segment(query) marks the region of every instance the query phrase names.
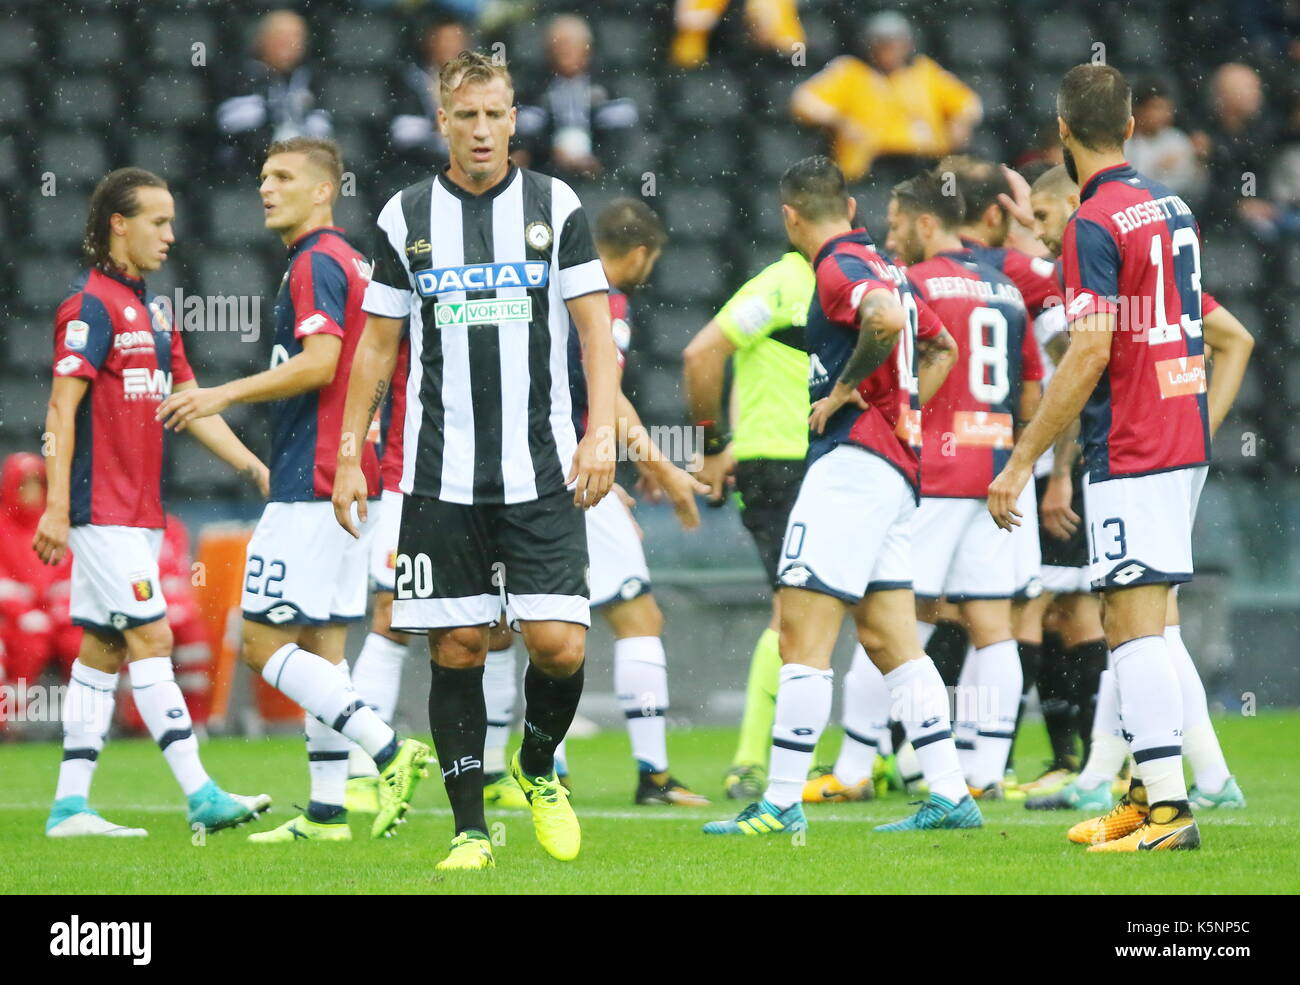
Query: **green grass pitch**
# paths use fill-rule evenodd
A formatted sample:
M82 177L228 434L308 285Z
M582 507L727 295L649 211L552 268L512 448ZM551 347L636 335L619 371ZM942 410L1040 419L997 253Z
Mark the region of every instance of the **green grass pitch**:
M716 800L708 809L637 808L630 802L634 783L624 734L614 731L570 743L576 808L583 823L584 848L577 862L559 863L542 853L524 812L488 812L498 842L496 871L443 875L432 870L450 839L450 816L436 772L421 786L408 822L394 839L374 843L365 837L367 819L356 818L352 844L255 846L244 841L250 827L213 834L199 845L185 825L182 799L158 751L148 740L110 741L100 762L91 803L116 822L149 828L147 840L47 840L42 833L60 755L56 744L0 744L0 892L37 894L462 893L1120 893L1175 894L1294 893L1300 889L1300 872L1282 863L1300 802L1294 752L1300 712L1271 712L1217 721L1224 747L1251 805L1245 811L1200 814L1204 849L1194 853L1098 857L1066 842L1063 831L1077 815L1029 813L1015 801L985 805L985 827L977 831L876 835L869 826L913 811L901 793L869 803L809 808L810 828L802 845L787 837L719 838L700 834L703 821L733 814L737 804L721 799L720 780L735 738L730 730L700 729L669 734L674 772ZM301 739L219 739L204 744L205 763L217 782L239 793L272 793L276 807L255 829L278 825L307 800L307 771ZM1016 753L1023 777L1034 770L1046 749L1041 726L1028 723Z

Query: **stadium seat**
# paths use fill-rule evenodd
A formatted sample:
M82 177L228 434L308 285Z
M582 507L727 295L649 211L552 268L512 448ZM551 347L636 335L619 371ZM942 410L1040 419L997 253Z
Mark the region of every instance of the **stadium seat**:
M12 127L19 128L31 123L27 89L21 73L16 72L0 75L0 128Z
M27 155L25 146L15 134L0 134L0 184L6 184L16 181L20 171L25 171L27 167Z
M261 245L270 235L265 228L265 217L255 184L230 186L215 190L207 199L206 205L210 216L209 227L212 242L221 247L238 248Z
M137 122L168 127L193 125L206 120L209 114L209 101L201 69L183 68L149 77L138 87L135 110Z
M53 122L76 126L104 125L120 117L122 110L122 103L113 75L78 74L62 76L50 86L50 117Z
M8 380L44 380L49 373L52 359L53 321L53 310L45 313L7 319L7 342L4 348L4 369Z
M387 123L390 105L389 84L383 76L375 73L350 72L345 73L327 73L321 95L321 102L330 112L337 126L356 124L382 125Z
M12 11L5 13L5 28L0 34L0 68L28 68L39 58L38 36L35 24Z
M962 76L962 80L979 95L982 102L985 118L997 118L1007 113L1007 76L1001 73L974 71ZM1017 115L1027 115L1022 102L1017 108Z
M666 251L656 267L655 281L661 290L670 294L674 304L708 304L723 300L729 281L724 268L726 257L721 249L691 245L676 246Z
M671 189L663 196L665 222L671 235L682 240L715 240L726 236L734 227L732 203L726 194L717 187L697 186L693 188Z
M1027 78L1028 91L1021 87L1019 97L1007 107L1013 112L1032 121L1050 121L1056 119L1056 100L1062 74L1059 69L1035 72Z
M767 179L777 179L790 165L818 150L818 135L815 130L790 124L784 127L762 126L754 132L753 159L746 162L746 170L757 169L757 174Z
M111 16L94 15L59 19L56 31L56 58L65 71L71 69L79 73L88 68L110 69L127 61L127 39L131 31L125 19Z
M612 70L624 70L637 66L646 65L656 54L653 45L647 44L647 34L645 24L634 19L612 16L601 16L593 25L595 36L594 49L600 67Z
M945 19L944 40L947 53L946 66L961 76L960 68L978 69L1005 64L1010 53L1009 26L1004 16L965 16Z
M351 67L371 68L404 57L398 43L398 26L394 19L377 16L364 17L353 14L344 16L333 23L328 51L329 60L339 65Z
M746 112L745 88L740 79L731 73L720 69L707 69L687 75L676 83L669 105L673 116L689 125L725 126L732 120Z
M229 253L212 251L203 253L197 264L197 290L204 295L219 296L238 294L267 296L272 277L278 278L282 270L271 275L259 255L247 253Z
M56 177L56 194L59 181L87 184L98 181L109 169L109 159L104 139L92 133L84 133L71 130L56 130L47 132L39 139L36 156L38 171L43 174L52 172Z
M628 185L639 189L643 174L655 171L660 161L664 142L659 135L648 129L638 128L610 136L602 141L599 150L600 156L607 169L618 171Z
M184 166L190 156L192 144L182 131L173 128L147 129L141 128L129 143L129 160L132 165L144 168L167 178L169 184L182 185L191 177Z
M1167 40L1169 33L1159 14L1125 10L1121 30L1112 31L1114 46L1108 54L1108 61L1133 77L1153 74L1169 57Z
M42 379L20 378L7 379L0 391L0 420L3 420L5 429L19 438L37 444L43 430L50 391L50 383L48 377ZM52 348L52 326L48 331L51 341L47 344Z
M1206 237L1202 250L1202 267L1205 287L1213 292L1246 292L1260 282L1261 268L1259 253L1253 242L1230 229L1224 229Z
M173 14L163 15L153 20L149 34L148 48L150 59L156 65L179 68L193 65L196 52L193 47L196 42L204 44L203 57L209 66L222 54L219 27L214 19L200 11L188 11L183 14Z
M89 196L71 187L60 190L53 196L33 195L28 198L29 208L28 223L32 240L42 248L76 250L82 242L88 206Z
M699 330L709 322L717 311L713 306L698 306L682 307L657 306L643 318L638 318L633 343L634 359L638 360L645 356L653 356L658 361L673 363L680 360L685 347Z
M763 73L751 81L752 103L756 113L774 121L790 121L790 100L795 88L808 76L798 72L773 72ZM766 130L769 125L765 123L756 128L761 132Z
M729 130L718 129L701 132L690 142L677 148L672 164L679 173L695 183L703 183L723 175L734 178L751 172L742 160L741 149L735 134Z
M368 253L378 212L383 203L376 207L371 204L371 199L357 190L356 194L339 196L334 205L334 223L345 230L354 244L364 253Z
M1088 60L1093 54L1091 46L1098 35L1085 18L1076 14L1055 12L1042 12L1033 18L1030 30L1031 49L1034 60L1044 66L1068 67Z

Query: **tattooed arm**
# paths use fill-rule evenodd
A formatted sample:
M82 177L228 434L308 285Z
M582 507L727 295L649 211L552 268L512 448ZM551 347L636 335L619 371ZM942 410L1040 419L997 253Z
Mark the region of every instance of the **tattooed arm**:
M851 402L864 409L868 406L857 390L858 385L881 365L893 349L899 334L906 326L906 314L894 290L877 287L864 295L857 308L859 333L858 341L831 393L814 404L810 418L810 428L817 433L822 433L828 420L844 405Z
M958 353L955 341L945 328L938 335L927 339L918 339L917 346L918 366L918 396L921 406L926 405L942 385L956 361Z
M351 505L356 502L358 517L363 523L367 517L367 485L360 464L366 433L386 394L397 359L401 338L402 320L369 315L353 358L341 430L336 472L332 499L337 522L356 538L360 535L351 517Z

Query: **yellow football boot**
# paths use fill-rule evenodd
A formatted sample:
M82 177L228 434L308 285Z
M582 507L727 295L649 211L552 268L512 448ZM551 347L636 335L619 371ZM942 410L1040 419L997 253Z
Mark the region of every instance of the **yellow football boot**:
M1199 829L1191 813L1169 804L1160 804L1150 810L1144 822L1129 835L1088 847L1088 852L1129 852L1183 850L1194 850L1200 847Z
M347 811L373 815L378 813L380 807L379 776L374 776L355 777L348 779L346 784L344 806Z
M846 785L832 773L827 773L808 780L803 787L802 800L805 804L822 803L840 803L873 799L876 793L875 786L871 776L855 784Z
M509 763L509 772L523 791L529 803L536 835L539 842L550 855L558 860L569 861L577 857L581 844L581 832L578 820L570 804L568 791L561 783L553 770L549 775L530 777L521 768L517 751Z
M1077 844L1093 845L1128 837L1146 822L1149 811L1145 787L1141 783L1132 782L1128 791L1112 809L1104 815L1079 822L1068 830L1067 836L1070 841Z
M495 868L495 861L490 842L482 833L465 831L453 838L449 854L434 867L439 871L469 871Z

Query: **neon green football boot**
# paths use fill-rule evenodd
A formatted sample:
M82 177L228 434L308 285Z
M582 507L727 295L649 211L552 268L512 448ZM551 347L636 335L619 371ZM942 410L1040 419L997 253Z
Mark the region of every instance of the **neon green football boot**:
M300 841L346 842L353 840L351 830L346 821L328 824L316 822L301 814L270 830L251 834L247 837L250 843L263 844L285 844Z
M568 800L568 791L560 782L553 769L549 775L532 777L525 774L520 765L518 751L510 761L509 772L522 790L530 805L537 840L551 856L562 861L573 860L580 853L581 833L579 822Z

